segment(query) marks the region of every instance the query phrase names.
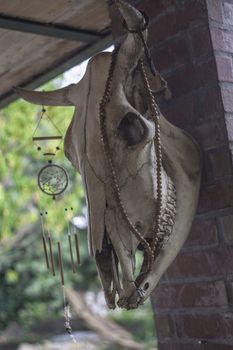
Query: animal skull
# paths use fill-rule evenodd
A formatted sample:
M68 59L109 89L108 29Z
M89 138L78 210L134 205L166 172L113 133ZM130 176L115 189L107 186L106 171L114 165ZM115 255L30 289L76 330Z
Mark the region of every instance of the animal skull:
M65 153L74 166L81 174L85 190L89 217L89 243L90 253L95 259L109 308L115 308L118 295L118 306L129 309L138 307L151 293L168 267L179 252L189 232L197 205L201 174L201 162L199 148L190 136L183 131L172 125L160 114L160 121L162 154L163 158L162 177L162 206L165 217L169 198L170 184L174 184L176 191L176 213L170 229L170 237L160 250L150 270L136 278L135 273L135 254L138 249L143 249L140 240L132 234L124 220L113 192L113 188L100 135L99 114L99 105L103 97L111 60L112 53L101 53L90 60L84 77L79 83L51 92L36 92L16 89L20 96L29 102L45 105L72 105L76 107L75 114L65 136ZM117 174L117 179L124 207L131 222L140 232L144 238L150 240L157 202L156 193L156 153L154 140L155 126L150 117L150 110L148 106L148 98L142 77L138 68L138 62L143 53L143 43L136 32L144 27L144 17L140 12L123 1L118 0L118 7L130 31L119 49L112 79L112 87L109 100L106 106L106 131L110 146L110 151ZM158 72L153 76L148 69L147 74L151 88L156 96L162 93L165 97L169 92L165 82ZM144 251L144 263L141 272L146 264L146 255ZM148 30L144 30L143 35L146 40Z

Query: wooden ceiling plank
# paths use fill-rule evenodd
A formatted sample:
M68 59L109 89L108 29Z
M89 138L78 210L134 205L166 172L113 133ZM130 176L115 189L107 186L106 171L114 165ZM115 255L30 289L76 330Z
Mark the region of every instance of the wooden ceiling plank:
M83 49L83 44L80 43L62 40L53 40L50 45L42 46L39 51L39 53L32 51L32 55L25 62L22 58L25 54L19 55L19 60L18 64L12 65L12 69L9 70L4 74L1 77L2 84L0 86L0 96L3 95L12 90L12 86L18 86L22 84L22 80L24 82L29 80L33 77L35 77L42 72L50 69L47 67L52 67L58 65L62 60L64 58L71 56L73 52L77 52ZM30 58L33 60L33 64L30 64ZM59 50L59 56L56 54Z
M89 1L85 0L84 5L81 0L78 6L79 2L75 2L75 7L68 7L63 13L52 20L53 23L66 25L70 27L77 27L77 24L80 29L84 29L88 28L90 30L98 32L105 28L110 26L110 21L107 4L105 0Z
M47 36L69 40L81 42L90 43L94 41L101 36L97 33L93 33L85 30L80 30L67 27L59 25L30 21L25 19L19 18L9 17L11 16L0 15L0 28L17 31Z
M21 69L28 65L33 66L35 57L39 57L43 59L43 55L46 55L46 50L52 45L56 50L56 44L61 41L65 41L63 39L52 38L20 32L16 32L7 30L5 36L0 37L0 46L2 51L0 57L0 75L6 70L14 71L18 66ZM74 45L83 44L72 41L66 41L68 43ZM3 86L6 82L1 79L0 94ZM9 45L9 43L13 42L13 45Z
M77 65L99 52L109 47L113 43L113 39L111 34L109 34L104 37L93 44L84 49L78 53L73 54L72 57L65 60L52 69L42 73L36 77L32 77L32 79L26 83L21 83L21 87L30 89L34 89L61 74L67 70ZM8 104L18 99L18 95L11 91L5 95L0 97L0 108L4 107Z
M46 23L50 23L72 27L83 30L90 30L96 32L100 32L104 27L110 26L110 22L106 0L57 0L55 1L51 0L46 2L46 6L41 6L41 1L35 0L16 0L12 1L0 0L1 15L2 14L12 17L24 18L28 20Z
M33 0L27 1L29 0L11 0L13 1L5 0L0 0L0 5L1 13L8 16L14 17L25 18L29 20L43 22L51 23L54 17L58 15L62 15L63 12L66 11L67 7L71 7L72 2L69 0L47 0L43 5L43 1ZM84 1L80 0L78 1Z

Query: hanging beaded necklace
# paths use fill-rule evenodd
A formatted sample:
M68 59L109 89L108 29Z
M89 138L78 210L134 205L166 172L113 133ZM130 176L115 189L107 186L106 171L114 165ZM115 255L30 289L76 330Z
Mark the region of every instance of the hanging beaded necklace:
M110 145L106 128L106 108L108 103L109 103L112 85L114 71L116 64L119 48L116 48L112 55L108 77L106 82L104 94L99 106L99 120L101 140L103 146L113 190L116 202L125 223L131 232L138 240L143 247L147 257L147 264L146 271L143 271L143 274L151 271L152 265L163 246L171 234L175 219L176 211L176 198L175 187L171 179L168 177L168 187L166 208L162 214L162 153L160 133L160 111L152 92L146 72L144 63L142 59L139 60L139 66L149 99L151 118L155 125L154 145L156 154L157 196L157 202L152 231L152 238L150 242L145 238L139 230L133 223L129 217L122 199L117 174L111 153Z

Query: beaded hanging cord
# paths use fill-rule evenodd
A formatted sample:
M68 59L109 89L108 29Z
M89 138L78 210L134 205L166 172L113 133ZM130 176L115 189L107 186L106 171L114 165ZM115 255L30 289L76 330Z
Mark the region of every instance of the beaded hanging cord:
M172 210L165 209L165 219L166 220L161 220L162 210L162 152L160 134L160 111L152 92L146 72L144 63L142 59L139 60L139 67L149 99L151 117L155 125L155 132L154 143L156 155L157 195L157 203L152 232L152 240L150 243L143 236L136 226L132 222L129 217L121 197L121 194L118 180L112 156L106 128L106 107L110 99L111 90L114 71L116 64L119 48L116 48L112 55L108 78L106 82L104 94L99 107L99 117L101 141L103 145L104 150L115 196L118 207L125 222L131 233L137 238L144 249L147 259L147 264L146 271L143 271L143 275L151 271L152 265L161 248L171 232L174 223L176 210L176 203L175 186L169 178L168 188L167 202L170 206ZM140 32L139 35L141 39L144 35ZM144 49L145 47L145 41L143 40ZM149 66L152 67L151 60ZM166 219L170 219L168 223ZM148 54L146 56L148 60ZM161 227L163 223L163 229Z

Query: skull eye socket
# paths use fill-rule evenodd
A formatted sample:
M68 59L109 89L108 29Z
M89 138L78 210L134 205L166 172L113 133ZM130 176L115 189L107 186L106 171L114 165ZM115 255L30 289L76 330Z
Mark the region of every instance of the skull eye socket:
M119 134L122 139L125 140L128 146L133 146L138 144L145 138L146 134L146 129L145 125L141 119L138 115L131 112L128 112L122 119L118 127Z

